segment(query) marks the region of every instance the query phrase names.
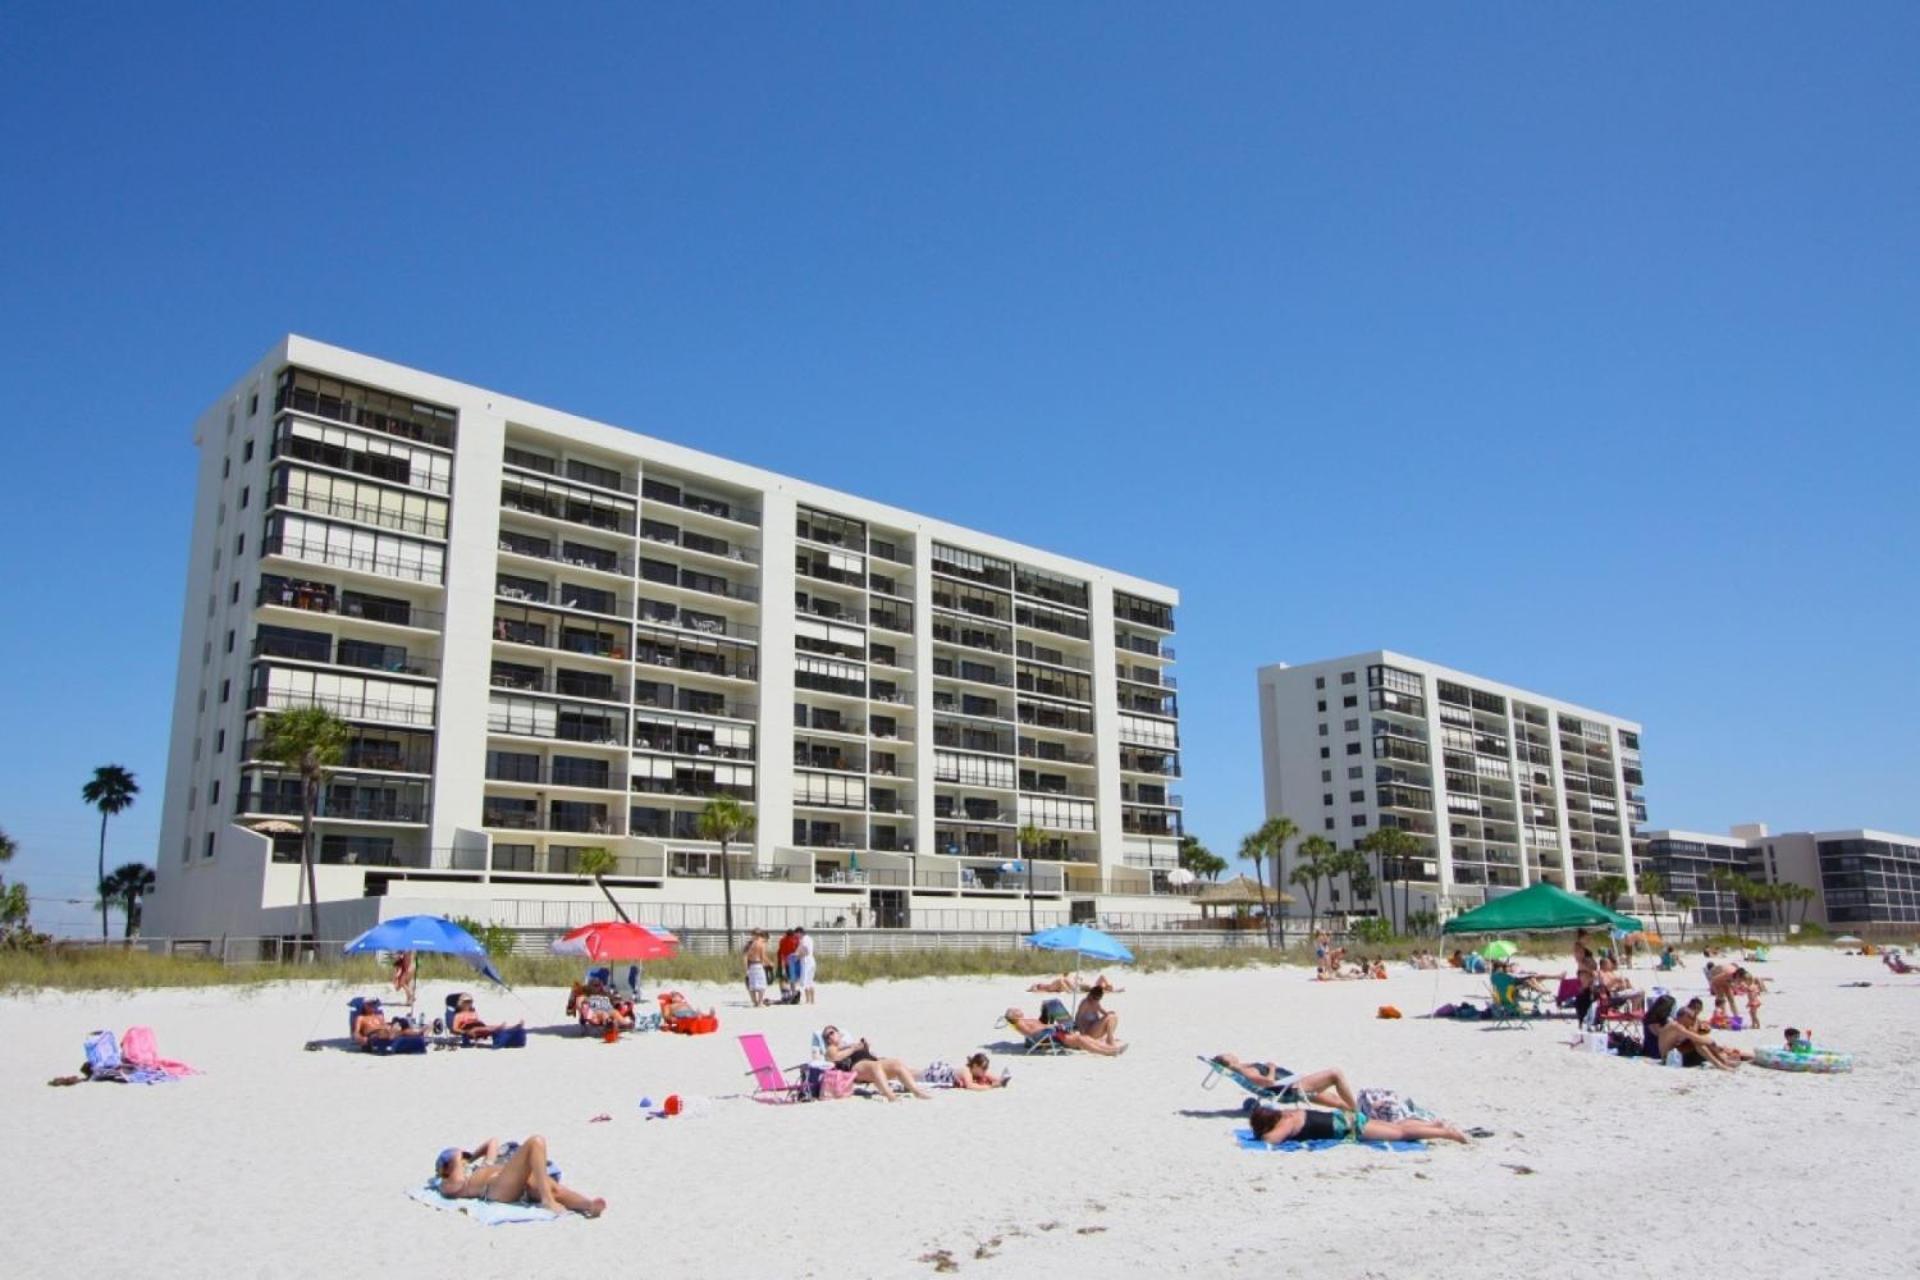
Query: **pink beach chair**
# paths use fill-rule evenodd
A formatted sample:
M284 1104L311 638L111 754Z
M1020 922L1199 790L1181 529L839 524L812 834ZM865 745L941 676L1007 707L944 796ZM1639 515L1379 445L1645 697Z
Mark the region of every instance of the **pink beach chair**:
M738 1035L738 1039L750 1067L749 1074L755 1081L754 1098L791 1102L801 1101L806 1097L804 1082L797 1068L794 1081L790 1083L772 1054L764 1035L756 1033Z

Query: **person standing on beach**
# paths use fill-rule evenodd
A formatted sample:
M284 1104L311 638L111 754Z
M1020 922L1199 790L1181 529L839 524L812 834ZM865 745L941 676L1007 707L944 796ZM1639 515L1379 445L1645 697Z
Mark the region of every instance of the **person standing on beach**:
M815 1003L815 987L816 965L813 940L802 926L794 929L796 937L794 955L796 970L795 982L805 1003L810 1005Z
M791 988L797 993L798 987L798 968L794 955L797 945L797 936L795 928L788 928L783 934L777 948L778 971L784 985Z
M760 1007L766 1003L768 954L766 931L757 929L751 934L744 952L745 980L748 993L753 1006Z

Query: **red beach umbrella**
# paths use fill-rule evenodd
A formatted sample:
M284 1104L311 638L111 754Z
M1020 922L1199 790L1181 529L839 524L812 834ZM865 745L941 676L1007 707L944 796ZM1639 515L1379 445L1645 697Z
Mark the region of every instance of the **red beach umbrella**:
M611 921L591 923L574 929L550 945L552 954L581 957L596 961L648 961L672 957L678 951L678 938L661 927L639 923Z

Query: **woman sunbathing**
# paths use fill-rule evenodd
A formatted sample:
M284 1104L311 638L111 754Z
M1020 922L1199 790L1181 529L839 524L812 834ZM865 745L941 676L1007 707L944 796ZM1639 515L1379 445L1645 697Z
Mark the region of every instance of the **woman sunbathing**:
M1263 1089L1281 1089L1281 1100L1288 1102L1303 1102L1330 1108L1358 1111L1357 1097L1343 1072L1338 1069L1328 1069L1296 1075L1272 1062L1246 1062L1231 1054L1222 1053L1211 1060L1229 1069L1243 1079Z
M476 1198L498 1203L524 1202L558 1213L570 1210L594 1219L606 1209L605 1199L592 1198L564 1186L549 1175L546 1140L535 1134L519 1145L505 1161L490 1164L499 1149L497 1139L489 1138L472 1152L451 1149L441 1152L436 1165L440 1194L449 1198Z
M929 1099L932 1095L921 1089L912 1070L900 1059L882 1059L873 1054L865 1038L851 1042L845 1041L836 1027L827 1026L822 1033L827 1061L834 1067L852 1073L856 1080L873 1085L885 1099L891 1102L898 1101L890 1085L897 1082L916 1098Z
M1065 1047L1105 1056L1117 1056L1126 1051L1127 1045L1123 1043L1110 1043L1083 1035L1079 1031L1047 1024L1028 1016L1019 1008L1009 1008L1003 1016L1006 1023L1021 1033L1031 1046L1046 1037Z
M1411 1120L1389 1122L1370 1119L1356 1110L1327 1111L1304 1109L1285 1110L1256 1106L1250 1114L1249 1121L1254 1137L1270 1145L1278 1145L1288 1141L1344 1140L1359 1141L1444 1140L1467 1143L1467 1135L1452 1127L1435 1121Z
M983 1052L975 1052L967 1058L964 1067L953 1074L953 1087L964 1090L983 1090L1005 1087L1010 1079L1010 1072L1004 1072L997 1075L991 1071L988 1055Z
M470 1040L483 1039L491 1040L497 1032L523 1026L523 1021L512 1024L486 1024L477 1013L472 996L463 994L458 1000L451 1021L451 1030L464 1039Z
M1076 1011L1073 1028L1084 1037L1110 1045L1118 1043L1116 1036L1118 1019L1117 1015L1105 1010L1102 1001L1106 989L1103 985L1097 984L1087 992Z
M1062 973L1056 977L1031 984L1027 990L1031 993L1056 994L1075 993L1079 987L1068 974Z

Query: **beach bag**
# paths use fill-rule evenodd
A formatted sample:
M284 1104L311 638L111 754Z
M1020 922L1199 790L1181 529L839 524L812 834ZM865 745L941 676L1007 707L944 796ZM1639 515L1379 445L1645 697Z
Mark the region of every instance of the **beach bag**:
M88 1035L84 1043L84 1050L87 1064L94 1075L115 1070L122 1066L122 1057L114 1033L106 1030L99 1030Z
M1062 1001L1057 998L1049 998L1041 1004L1040 1015L1040 1020L1045 1023L1052 1024L1066 1022L1072 1018L1070 1012Z
M839 1099L848 1097L852 1094L855 1082L853 1073L835 1068L830 1068L821 1073L819 1096L824 1099Z
M922 1082L935 1087L951 1088L955 1086L956 1074L955 1068L944 1061L934 1061L922 1074Z
M1357 1098L1361 1113L1368 1118L1390 1123L1401 1121L1413 1115L1409 1104L1393 1091L1385 1089L1361 1089Z

